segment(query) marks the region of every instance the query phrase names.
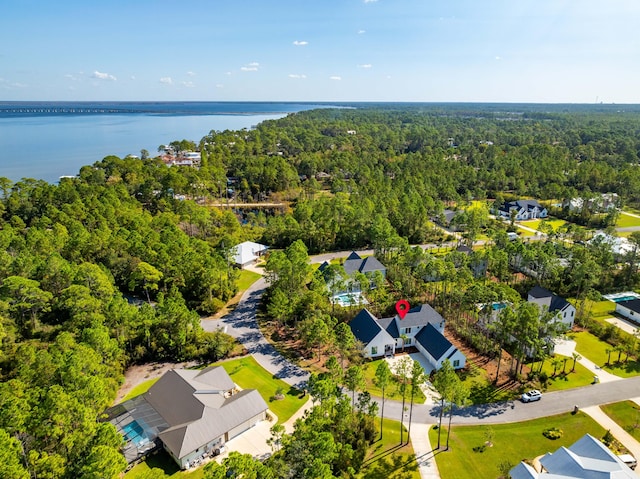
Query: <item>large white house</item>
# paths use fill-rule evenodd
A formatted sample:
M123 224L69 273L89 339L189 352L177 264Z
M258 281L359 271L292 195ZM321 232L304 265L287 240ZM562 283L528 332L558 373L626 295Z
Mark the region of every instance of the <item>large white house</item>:
M537 200L517 200L515 201L505 202L497 208L494 212L498 217L508 220L511 220L512 211L515 216L514 219L518 221L541 218L545 218L549 215L547 209L541 205Z
M222 367L210 367L203 370L172 370L167 372L144 394L109 409L106 413L110 421L124 438L123 452L128 462L133 463L158 447L163 447L183 470L207 456L214 454L227 442L266 418L267 405L256 389L246 389L238 392L234 383Z
M543 311L545 308L550 312L555 313L554 320L563 324L568 331L573 327L575 319L576 308L563 298L558 296L546 289L540 286L536 286L529 291L528 294L527 301L538 305Z
M447 358L456 370L462 368L466 365L466 358L444 335L445 319L428 304L423 304L408 311L403 319L398 315L393 317L378 319L366 309L362 309L350 323L350 327L356 339L364 345L363 352L364 356L368 358L393 355L403 350L408 346L415 346L426 359L433 369L439 369Z
M232 257L234 262L238 267L243 268L256 263L261 256L265 254L268 249L268 246L253 242L247 241L234 246L232 253Z

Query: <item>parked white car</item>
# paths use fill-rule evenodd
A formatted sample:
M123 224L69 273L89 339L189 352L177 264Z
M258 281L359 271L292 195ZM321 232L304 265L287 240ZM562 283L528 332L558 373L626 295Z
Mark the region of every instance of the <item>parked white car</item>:
M540 400L541 398L541 392L538 390L531 390L522 394L521 399L523 403L526 403Z

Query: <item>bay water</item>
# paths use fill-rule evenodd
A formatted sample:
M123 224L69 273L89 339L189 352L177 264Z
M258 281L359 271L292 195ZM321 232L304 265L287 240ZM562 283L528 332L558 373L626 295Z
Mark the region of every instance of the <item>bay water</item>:
M200 103L196 104L172 103L152 104L153 108L129 108L130 103L110 103L124 108L111 107L108 113L92 112L90 104L83 104L83 113L69 113L78 111L77 107L70 111L69 104L59 103L36 104L30 103L0 104L0 176L15 181L25 178L41 179L56 184L61 176L76 175L82 166L91 165L109 155L115 155L122 158L130 154L140 156L141 149L146 149L152 157L157 154L158 146L177 140L187 139L197 143L212 130L216 131L249 129L264 120L280 118L291 112L314 108L320 105L285 103L239 103Z

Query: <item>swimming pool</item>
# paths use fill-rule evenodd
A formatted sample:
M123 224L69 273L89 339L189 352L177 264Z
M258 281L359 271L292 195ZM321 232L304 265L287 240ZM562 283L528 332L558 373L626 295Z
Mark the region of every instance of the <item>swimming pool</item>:
M345 293L334 297L332 301L338 304L343 307L354 305L364 305L369 303L358 291L357 293Z
M638 297L634 296L622 296L624 297L619 297L612 300L617 303L630 300L638 299Z
M141 425L137 421L133 420L133 421L123 427L122 431L127 441L133 443L137 448L145 444L149 441Z
M640 295L632 291L624 292L604 295L604 298L616 303L627 301L631 300L640 299Z

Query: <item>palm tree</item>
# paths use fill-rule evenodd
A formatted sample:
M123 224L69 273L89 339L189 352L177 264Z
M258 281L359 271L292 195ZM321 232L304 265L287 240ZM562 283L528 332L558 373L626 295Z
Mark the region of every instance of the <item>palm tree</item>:
M571 372L574 372L575 370L576 362L582 359L582 356L576 352L574 352L572 353L573 363Z

